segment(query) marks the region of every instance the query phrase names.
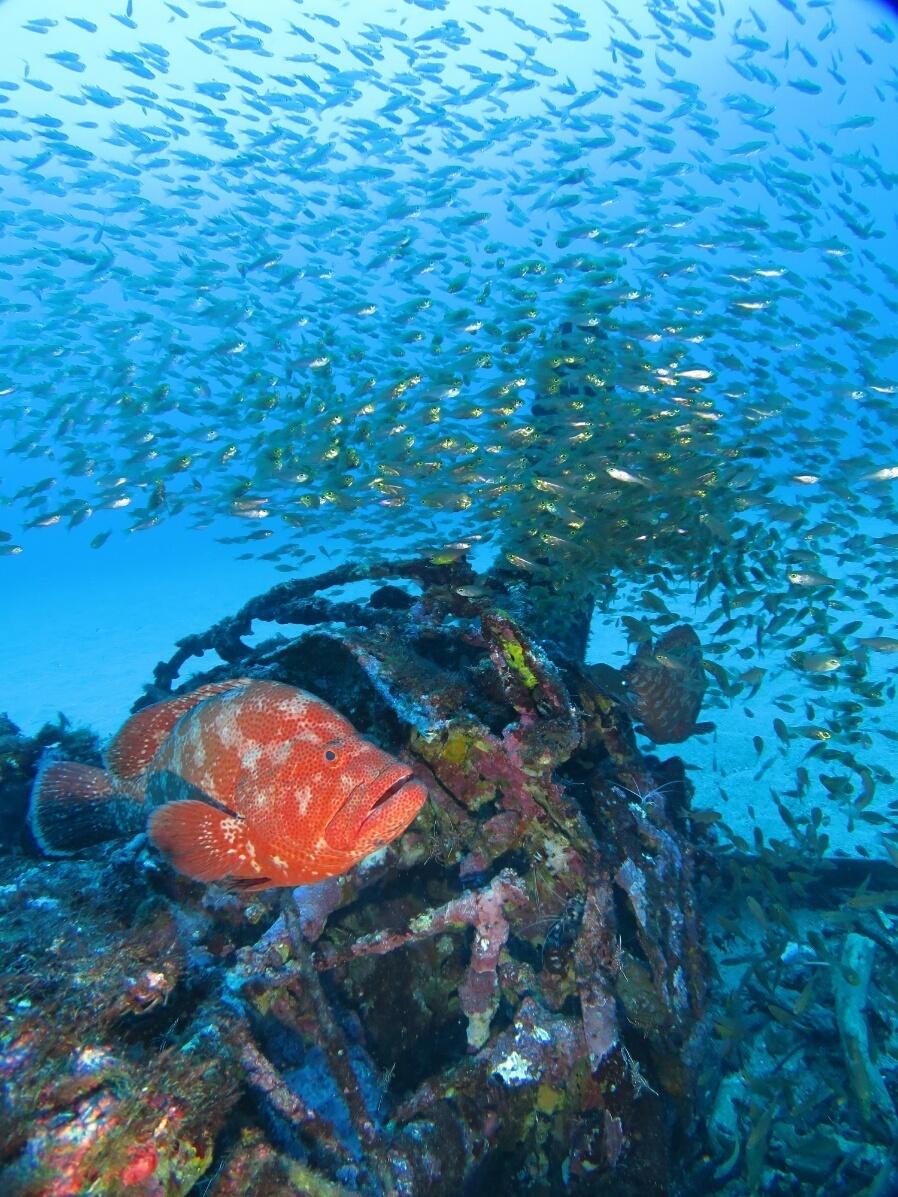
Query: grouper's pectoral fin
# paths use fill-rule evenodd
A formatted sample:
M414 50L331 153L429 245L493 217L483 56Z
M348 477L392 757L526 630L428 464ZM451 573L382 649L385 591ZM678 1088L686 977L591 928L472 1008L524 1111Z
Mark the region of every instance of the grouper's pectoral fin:
M245 822L239 816L204 802L191 799L169 803L153 810L148 822L149 839L178 871L200 882L218 881L226 878L254 883L254 888L262 888L270 883L256 859L256 850Z

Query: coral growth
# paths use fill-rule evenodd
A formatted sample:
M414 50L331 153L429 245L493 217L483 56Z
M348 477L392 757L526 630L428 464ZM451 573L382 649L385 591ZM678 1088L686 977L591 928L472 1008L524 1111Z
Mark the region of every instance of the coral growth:
M81 1193L167 1195L185 1194L210 1165L216 1137L238 1094L238 1074L233 1051L221 1035L214 1013L200 992L191 989L185 931L167 902L153 893L125 856L100 868L90 863L38 863L20 872L20 863L5 857L0 897L3 930L0 984L3 1024L0 1034L0 1157L9 1164L0 1181L0 1193L70 1197Z

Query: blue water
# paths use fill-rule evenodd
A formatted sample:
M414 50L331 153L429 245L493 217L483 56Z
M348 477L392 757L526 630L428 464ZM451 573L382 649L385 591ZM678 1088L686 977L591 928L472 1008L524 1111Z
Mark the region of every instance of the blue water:
M680 745L702 809L719 810L737 836L783 834L777 806L807 768L796 809L821 806L833 851L888 859L898 754L895 688L898 375L898 13L877 0L661 0L573 7L535 0L509 8L460 0L273 0L248 12L219 0L128 0L102 12L61 0L0 0L0 710L29 735L59 712L109 737L179 637L203 629L285 578L310 575L341 561L438 552L463 541L479 569L503 563L606 595L594 613L587 660L621 666L635 646L622 615L661 631L652 595L699 629L711 666L705 712L717 732ZM545 418L545 399L560 333L569 324L609 342L605 385L633 406L587 448L605 399ZM716 551L733 566L733 518L772 537L702 593ZM843 754L834 764L805 754L823 740ZM833 771L849 787L846 800L831 798Z
M6 386L2 413L5 550L0 560L0 625L4 639L3 708L28 731L60 709L108 735L176 637L204 626L288 574L372 551L431 548L472 533L484 563L502 550L488 467L515 472L513 429L527 423L540 333L550 334L580 300L571 255L593 254L618 272L619 312L650 348L652 326L680 321L681 346L719 382L701 383L742 454L765 427L758 410L792 395L806 416L800 438L780 420L762 474L821 470L856 496L838 500L873 536L890 531L872 512L857 476L892 464L892 396L896 161L889 130L896 101L894 23L887 8L862 0L829 5L603 6L592 15L536 2L523 11L433 3L314 11L296 2L269 7L263 20L209 3L80 16L64 2L35 11L9 0L2 7L9 89L2 113ZM355 487L327 500L328 412L295 435L281 409L247 422L236 399L256 372L255 396L321 383L361 407L368 378L409 388L406 414L379 405L360 448ZM460 486L419 462L462 454L477 426L468 409L511 381L525 404L504 430L493 420L494 453ZM311 482L289 482L263 462L267 437L315 465ZM266 521L231 517L233 487L256 476L251 492L278 505ZM591 656L623 652L620 626L613 617L596 625ZM730 714L729 753L751 760L754 729ZM891 549L854 548L863 578L890 569ZM777 492L788 502L817 501L820 489L787 483ZM140 438L161 428L163 454L140 463ZM132 392L158 412L142 416L120 403ZM500 258L511 277L487 295ZM840 369L817 386L814 371L830 360ZM896 631L867 617L861 636ZM852 556L839 551L827 568L848 572ZM270 538L228 546L249 527ZM642 615L638 590L616 607ZM236 455L225 469L214 455L229 442ZM503 344L503 330L524 325L524 339ZM163 476L164 503L145 505ZM190 468L172 465L172 452L192 455ZM471 366L481 349L493 364Z

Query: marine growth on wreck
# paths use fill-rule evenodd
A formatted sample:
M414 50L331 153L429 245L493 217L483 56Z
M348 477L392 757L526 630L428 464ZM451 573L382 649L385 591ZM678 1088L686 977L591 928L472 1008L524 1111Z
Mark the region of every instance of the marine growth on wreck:
M59 0L0 0L0 711L0 1197L281 1195L399 1197L508 1195L884 1197L898 1190L898 828L896 824L896 412L898 12L885 0L639 0L581 11L545 0L511 8L458 0L272 0L257 12L215 0L118 3L102 14ZM233 577L256 570L232 605L207 582L201 620L178 612L179 589L213 547ZM82 714L111 656L128 681L99 728ZM72 572L84 582L84 646L64 641ZM35 614L41 596L60 596L53 658ZM137 651L151 634L167 647L149 682ZM171 547L166 580L156 574L153 539Z

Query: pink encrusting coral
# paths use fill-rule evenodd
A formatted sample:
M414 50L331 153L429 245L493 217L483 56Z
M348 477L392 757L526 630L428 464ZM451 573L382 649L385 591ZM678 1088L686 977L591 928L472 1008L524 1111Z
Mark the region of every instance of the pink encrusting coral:
M469 926L475 930L471 951L471 961L459 990L460 1005L468 1021L467 1038L471 1051L482 1047L489 1037L490 1024L499 1004L499 990L497 968L500 952L509 938L509 927L504 911L505 905L520 906L529 905L524 883L510 870L504 870L484 889L470 892L412 920L407 931L375 934L358 940L342 951L323 952L316 957L316 967L326 969L348 960L369 954L383 955L405 945L454 929Z

